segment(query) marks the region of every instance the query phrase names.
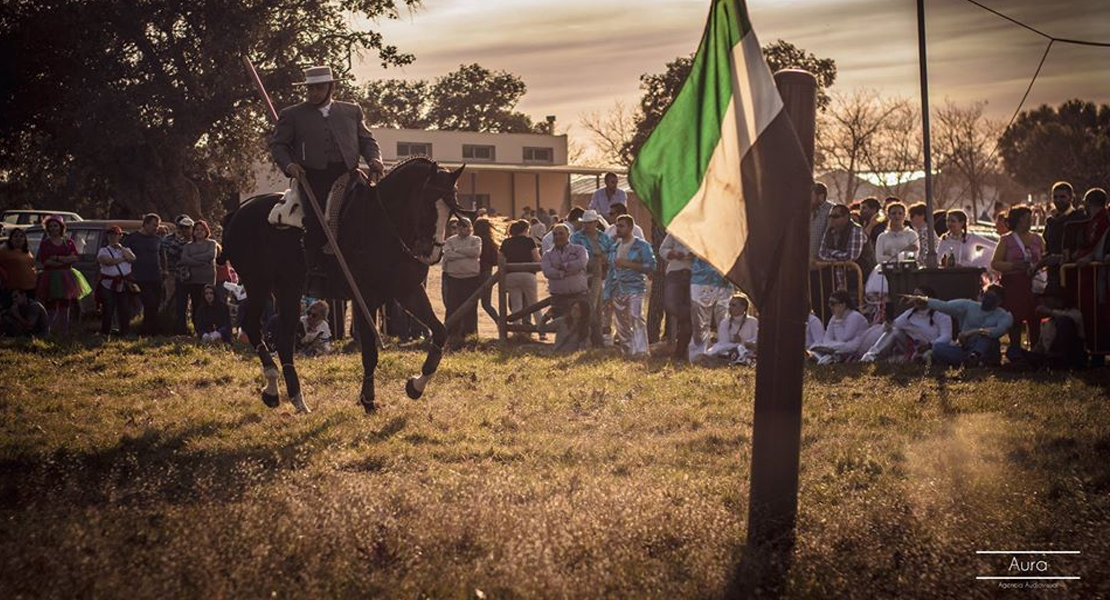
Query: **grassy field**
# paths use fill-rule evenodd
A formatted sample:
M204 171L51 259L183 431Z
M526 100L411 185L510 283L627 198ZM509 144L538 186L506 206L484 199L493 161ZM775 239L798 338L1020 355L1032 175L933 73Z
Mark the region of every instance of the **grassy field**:
M294 417L288 404L270 411L257 398L260 370L252 356L181 341L0 342L0 597L500 597L720 597L744 549L754 370L681 368L659 361L628 363L603 353L554 358L522 347L503 352L492 346L448 355L423 401L404 397L403 379L417 370L423 355L414 351L387 350L379 372L380 414L366 418L355 404L360 370L355 354L300 361L313 415ZM994 597L1006 592L976 575L1005 574L1010 557L979 557L976 549L1069 549L1083 554L1051 559L1053 573L1081 576L1056 588L1021 591L1020 597L1110 596L1110 418L1107 371L1026 378L1004 372L976 371L923 374L920 370L856 365L807 371L798 542L786 594L795 598Z

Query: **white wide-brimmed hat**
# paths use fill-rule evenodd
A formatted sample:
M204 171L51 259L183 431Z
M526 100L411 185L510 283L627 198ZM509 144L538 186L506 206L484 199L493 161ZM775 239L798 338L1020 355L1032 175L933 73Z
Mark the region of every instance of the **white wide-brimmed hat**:
M579 219L580 222L596 222L600 220L600 216L596 210L591 209L585 211Z
M333 76L331 67L327 66L312 66L304 70L305 81L296 83L293 85L308 85L332 82L336 81Z

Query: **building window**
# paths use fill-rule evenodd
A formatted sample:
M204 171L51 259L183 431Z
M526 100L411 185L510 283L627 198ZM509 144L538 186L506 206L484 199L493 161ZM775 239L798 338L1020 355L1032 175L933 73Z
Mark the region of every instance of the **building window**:
M496 156L495 153L495 147L491 145L476 145L464 144L462 148L462 155L464 159L482 161L494 161Z
M553 163L553 148L525 147L523 150L523 159L525 163Z
M463 209L476 210L480 208L484 208L488 209L490 206L490 194L482 193L484 194L459 194L459 204Z
M403 158L420 155L432 157L432 145L429 143L413 142L397 142L397 154L398 158Z

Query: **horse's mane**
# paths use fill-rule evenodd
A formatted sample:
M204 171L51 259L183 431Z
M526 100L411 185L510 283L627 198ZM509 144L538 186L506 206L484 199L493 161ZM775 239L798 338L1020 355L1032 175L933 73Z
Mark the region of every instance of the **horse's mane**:
M431 166L436 166L436 162L426 155L415 155L407 158L398 163L391 168L386 175L386 177L404 169L413 163L419 163Z

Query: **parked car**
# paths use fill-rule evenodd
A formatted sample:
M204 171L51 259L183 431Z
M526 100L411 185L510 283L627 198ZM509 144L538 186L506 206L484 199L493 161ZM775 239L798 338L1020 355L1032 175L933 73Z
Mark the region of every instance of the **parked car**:
M21 228L28 228L34 225L38 225L46 216L59 215L67 224L84 220L79 214L71 212L32 209L30 210L8 210L0 214L0 236L7 237L12 229Z
M66 223L66 236L74 242L80 257L73 266L82 273L91 285L95 285L99 269L96 257L99 250L107 244L107 229L113 226L118 226L124 231L124 240L129 235L140 230L142 222L138 220L83 220ZM42 225L34 225L26 229L29 250L36 256L45 233ZM80 303L82 312L90 311L95 308L93 294L89 294Z

